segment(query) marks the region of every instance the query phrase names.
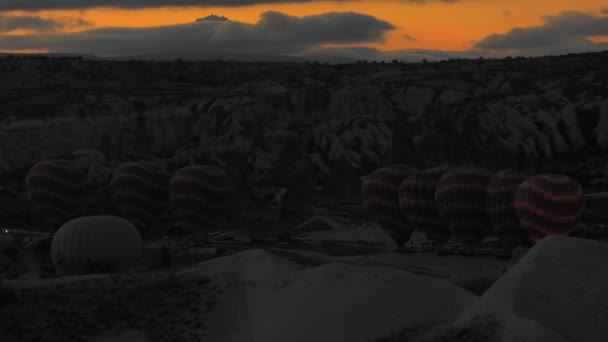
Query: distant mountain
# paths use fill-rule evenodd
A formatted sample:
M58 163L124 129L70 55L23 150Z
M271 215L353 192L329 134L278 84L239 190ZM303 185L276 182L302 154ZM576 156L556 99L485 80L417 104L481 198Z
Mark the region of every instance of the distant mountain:
M308 61L315 61L320 63L337 64L355 63L360 60L360 59L337 55L323 54L307 54L305 55L301 55L297 57L294 56L294 58L300 58L304 59Z
M310 60L310 58L288 56L284 55L262 54L255 54L225 51L183 51L181 52L177 52L150 54L119 56L106 57L106 59L119 61L130 60L146 60L167 61L179 59L188 60L204 60L202 61L218 60L252 62L262 62L266 61L279 62L305 62Z
M207 17L201 18L196 19L196 22L209 21L226 21L230 20L226 17L224 16L218 16L214 14L208 16Z
M86 60L101 60L105 59L94 54L88 53L82 54L84 53L62 53L56 52L54 53L0 53L0 57L16 56L31 57L51 57L58 58L81 57Z
M259 62L314 62L334 64L339 63L355 63L358 59L344 56L320 54L313 53L304 55L296 56L273 54L262 54L246 53L230 51L183 51L179 52L134 55L105 57L105 59L118 61L133 60L144 60L169 61L179 59L194 61L200 60L205 61L225 60L226 61Z
M327 63L331 64L338 63L355 63L357 59L345 56L316 53L312 53L304 55L295 56L272 54L257 54L228 51L183 51L176 52L149 54L118 56L111 56L101 57L94 54L62 53L0 53L0 58L9 56L48 57L62 58L77 57L81 57L85 60L107 60L116 61L139 60L168 61L179 59L191 61L213 61L217 60L251 62L312 62Z

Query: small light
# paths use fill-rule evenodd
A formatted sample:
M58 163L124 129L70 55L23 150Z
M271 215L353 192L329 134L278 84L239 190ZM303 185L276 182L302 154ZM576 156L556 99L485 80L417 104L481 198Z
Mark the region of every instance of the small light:
M9 233L9 230L8 229L4 229L4 233Z

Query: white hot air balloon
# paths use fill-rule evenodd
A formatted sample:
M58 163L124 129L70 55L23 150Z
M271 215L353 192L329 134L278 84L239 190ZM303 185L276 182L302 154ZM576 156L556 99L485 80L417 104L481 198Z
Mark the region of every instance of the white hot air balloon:
M121 272L127 271L135 267L138 263L143 251L143 240L137 229L128 221L122 217L112 216L86 216L73 219L63 224L55 234L52 240L51 249L51 257L57 271L63 275L70 275L92 273Z

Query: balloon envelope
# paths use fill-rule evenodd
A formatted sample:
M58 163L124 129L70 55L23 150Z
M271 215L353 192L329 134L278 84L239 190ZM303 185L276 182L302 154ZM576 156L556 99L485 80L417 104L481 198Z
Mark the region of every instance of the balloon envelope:
M532 240L536 242L548 235L568 235L573 229L584 210L585 202L584 192L578 182L568 176L552 174L543 174L528 178L517 188L515 199L515 207L517 215L523 228L529 233Z
M33 166L26 175L25 184L25 189L29 200L35 210L48 222L54 224L62 224L77 214L81 204L86 194L86 175L75 162L69 160L55 159L40 162Z
M518 187L522 183L530 176L514 170L503 170L492 177L487 187L486 202L486 209L493 231L505 247L514 247L528 239L528 233L521 225L515 209L515 195Z
M115 216L87 216L73 219L63 224L53 237L51 244L51 257L54 264L59 273L66 275L89 273L122 272L129 270L136 266L143 251L143 244L142 237L134 226L123 218Z
M233 195L233 189L230 178L224 170L218 167L206 165L196 165L185 167L175 172L170 182L170 207L177 215L181 217L188 226L202 230L207 230L213 226L216 222L224 213Z
M446 241L450 238L451 233L447 225L442 222L435 199L435 191L438 183L441 178L449 169L445 167L439 167L430 169L412 172L401 184L399 191L399 207L409 223L416 229L425 234L427 238L439 241Z
M410 175L416 169L406 165L399 164L379 169L364 177L362 181L362 202L367 211L373 215L383 229L395 242L399 246L408 241L414 229L413 229L399 208L399 188L404 179Z
M462 243L473 245L479 243L491 230L489 219L486 212L485 204L487 186L493 174L485 169L471 168L458 168L447 172L442 177L437 185L435 196L440 216L448 225L450 230L455 238Z
M170 177L168 172L157 163L148 161L126 163L121 165L114 171L110 185L113 200L116 206L122 215L136 226L140 231L144 232L148 230L149 225L153 224L168 208L168 190Z

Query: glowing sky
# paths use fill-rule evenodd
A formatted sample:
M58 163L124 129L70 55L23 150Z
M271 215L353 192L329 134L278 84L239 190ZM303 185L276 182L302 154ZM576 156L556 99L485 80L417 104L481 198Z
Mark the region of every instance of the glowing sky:
M467 56L535 55L602 50L608 49L608 3L604 0L363 0L324 1L304 0L295 1L265 0L172 0L176 7L160 7L156 5L168 2L160 0L0 0L0 51L50 51L95 53L99 55L111 55L200 50L221 50L300 55L319 53L349 55L353 57L406 57L413 54L439 56L445 53ZM194 23L195 19L205 17L212 14L224 16L231 20Z

